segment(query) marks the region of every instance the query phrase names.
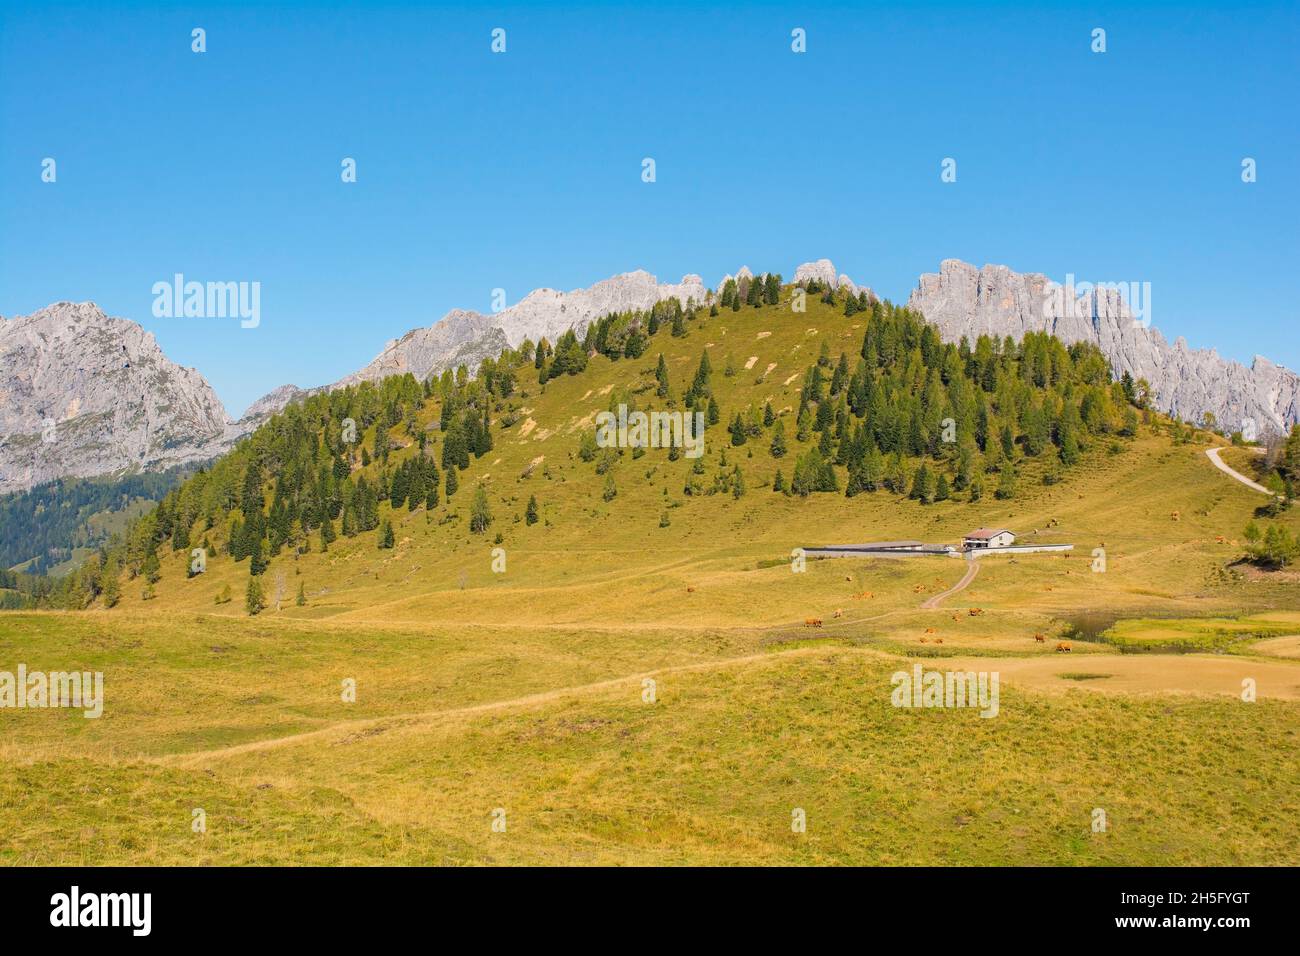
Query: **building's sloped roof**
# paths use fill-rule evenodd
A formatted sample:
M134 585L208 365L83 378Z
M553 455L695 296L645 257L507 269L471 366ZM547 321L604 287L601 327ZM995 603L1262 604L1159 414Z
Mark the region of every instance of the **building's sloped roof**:
M967 534L966 539L985 540L990 539L1000 534L1006 533L1014 535L1014 533L1007 529L981 528Z

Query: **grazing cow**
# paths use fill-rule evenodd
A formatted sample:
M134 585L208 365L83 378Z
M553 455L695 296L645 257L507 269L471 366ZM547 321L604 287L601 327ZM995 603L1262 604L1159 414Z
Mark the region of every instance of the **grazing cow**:
M926 628L925 633L928 634L933 634L935 630L934 628L930 627L931 628Z
M1036 633L1034 636L1035 641L1038 643L1045 643L1045 636L1040 633Z
M833 617L837 619L842 617L844 613L843 609L836 609L834 612Z
M928 639L924 637L923 637L919 639L921 643L927 643Z
M1176 521L1180 521L1180 511L1173 511L1170 516L1172 520Z
M688 586L686 590L687 590L687 593L694 593L696 589L695 588L694 586Z
M970 608L968 613L971 617L982 615L984 612L982 608Z
M934 642L934 643L938 644L942 644L944 639L940 638L936 638Z
M807 627L821 627L823 622L821 618L812 617L814 618L806 618L804 624Z
M1061 642L1056 645L1056 653L1071 653L1071 646L1067 643Z

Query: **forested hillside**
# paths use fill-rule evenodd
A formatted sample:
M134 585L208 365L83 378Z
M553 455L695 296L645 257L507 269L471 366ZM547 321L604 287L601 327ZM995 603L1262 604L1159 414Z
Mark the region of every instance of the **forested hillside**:
M258 578L281 556L327 552L337 539L373 535L376 548L390 547L402 525L424 512L423 520L486 534L505 504L499 478L488 479L480 462L504 436L549 435L567 424L569 459L594 471L606 503L619 496L619 483L639 481L630 463L646 457L645 482L678 473L651 507L666 529L671 509L715 495L901 496L926 505L1014 498L1027 483L1053 485L1079 461L1084 448L1134 435L1144 412L1139 383L1112 381L1106 361L1091 344L1067 346L1045 334L944 344L934 328L904 308L860 295L836 294L814 282L796 288L771 275L728 283L714 302L698 306L666 300L647 313L612 314L576 334L506 350L471 373L465 367L421 383L408 374L312 397L276 416L219 462L185 481L111 546L104 547L48 601L73 606L117 604L129 582L148 601L169 554L190 554L186 573L197 576L215 562L232 561L249 569L248 609L259 609ZM592 425L522 419L551 382L570 376L590 376L610 409L698 412L709 427L704 456L690 460L677 448L599 448ZM781 382L752 361L743 368L712 336L726 316L757 328L816 340L816 354ZM539 519L534 495L527 506L526 525ZM552 498L570 493L562 482L549 487ZM800 381L797 396L784 386Z
M114 520L124 513L156 502L193 472L193 467L172 468L164 472L135 474L118 478L64 479L39 485L27 491L0 497L0 569L23 565L26 572L39 575L71 558L77 549L95 548L107 542L113 533L125 526L127 519Z

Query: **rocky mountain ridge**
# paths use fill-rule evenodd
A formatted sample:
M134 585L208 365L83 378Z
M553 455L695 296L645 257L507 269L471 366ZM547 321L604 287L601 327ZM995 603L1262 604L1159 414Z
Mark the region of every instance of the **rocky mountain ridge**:
M1182 336L1170 344L1156 327L1137 317L1119 288L1093 287L1079 290L1056 283L1039 273L1017 273L1002 265L987 265L979 269L963 261L951 259L942 261L939 272L922 275L907 304L937 326L944 340L955 341L965 335L972 343L980 333L1020 339L1028 331L1046 331L1069 343L1084 341L1095 343L1109 360L1116 375L1128 372L1136 379L1145 378L1153 388L1156 408L1185 420L1199 422L1208 411L1219 425L1230 431L1253 429L1258 436L1287 430L1300 419L1300 375L1257 355L1250 367L1221 357L1212 349L1192 349Z
M196 369L181 367L166 358L151 334L132 321L107 316L93 303L58 302L27 316L0 320L0 495L60 477L81 477L161 468L211 459L291 402L311 394L409 372L422 379L462 364L472 367L527 339L555 339L571 328L581 334L590 322L610 312L645 309L666 298L706 306L714 295L697 275L686 275L677 283L663 283L640 269L567 292L538 288L510 307L489 314L455 308L430 326L414 328L391 342L365 366L334 383L307 389L285 384L252 403L238 421L231 420L210 385ZM1094 341L1110 360L1117 374L1126 371L1151 383L1157 408L1185 419L1199 421L1207 411L1231 431L1251 422L1261 436L1300 422L1300 376L1258 355L1250 367L1221 357L1213 350L1192 350L1181 336L1170 345L1159 331L1137 320L1117 290L1096 287L1077 295L1037 273L1019 274L1002 265L975 266L950 258L934 273L922 275L908 302L951 341L986 334L1019 338L1029 331L1048 331L1067 342ZM792 281L814 280L855 294L872 291L837 272L829 259L799 264ZM746 266L734 278L754 276Z

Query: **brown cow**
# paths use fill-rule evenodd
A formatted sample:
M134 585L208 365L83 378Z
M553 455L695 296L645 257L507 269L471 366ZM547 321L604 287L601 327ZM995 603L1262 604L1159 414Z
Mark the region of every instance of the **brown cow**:
M814 618L806 618L804 624L807 627L821 627L823 622L821 618L812 617Z
M1035 641L1038 643L1045 643L1045 636L1040 633L1036 633L1034 636Z
M1056 647L1056 652L1061 653L1071 653L1071 646L1067 643L1059 642Z
M837 619L842 617L844 613L843 609L836 609L834 612L833 617Z

